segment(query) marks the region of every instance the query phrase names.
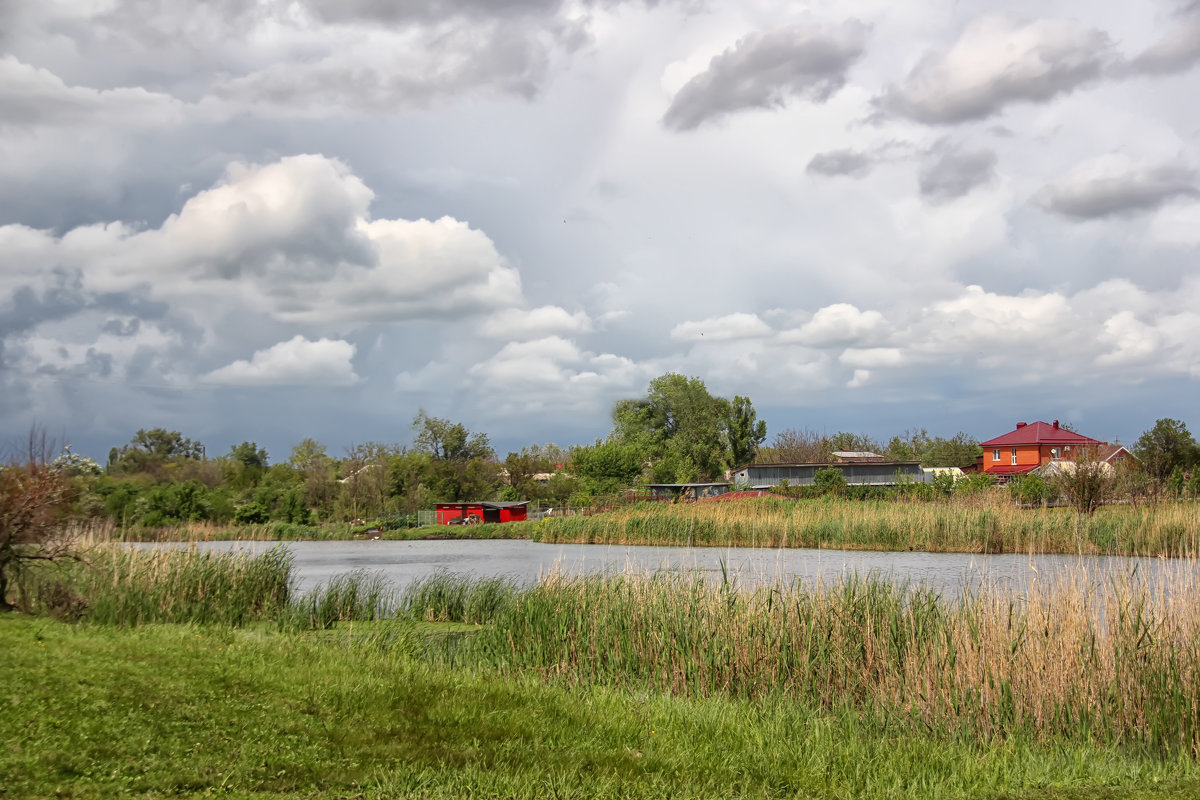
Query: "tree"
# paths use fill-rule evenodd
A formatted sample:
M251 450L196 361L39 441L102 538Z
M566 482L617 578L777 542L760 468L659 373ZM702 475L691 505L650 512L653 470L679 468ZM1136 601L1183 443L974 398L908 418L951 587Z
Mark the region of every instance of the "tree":
M1090 515L1107 499L1113 487L1114 479L1112 467L1104 462L1098 449L1089 447L1084 447L1076 449L1074 461L1055 462L1056 472L1051 483L1067 501L1080 512Z
M760 445L766 438L767 430L765 421L757 420L757 415L749 398L736 395L730 405L726 427L729 454L728 466L733 467L751 463L756 456Z
M27 449L18 457L11 457L0 469L0 610L10 610L14 607L9 601L9 590L33 562L69 557L71 541L66 524L74 489L68 474L54 467L48 460L52 450L43 434L35 430L30 433Z
M235 490L242 490L257 486L267 468L268 462L268 453L253 442L243 442L231 447L230 451L221 461L226 483Z
M771 463L788 463L792 464L809 463L830 463L833 459L833 449L828 438L821 434L808 429L799 430L791 428L778 432L775 436L769 449Z
M978 457L982 455L982 451L977 440L962 431L949 438L935 437L927 442L926 448L917 456L923 467L967 467L975 464Z
M416 432L415 443L418 448L427 452L435 459L445 461L466 461L493 457L494 453L487 435L483 433L471 433L463 424L430 416L422 409L414 418L412 426Z
M677 481L710 480L720 472L727 461L726 438L730 404L725 398L713 397L699 378L669 373L651 380L646 398L621 400L615 404L613 414L614 427L609 439L638 447L645 457L655 462L663 462L663 468L655 467L656 477L667 471Z
M205 449L203 444L183 437L181 433L160 428L149 429L139 429L128 444L115 453L109 455L110 469L115 472L127 474L148 473L160 478L164 476L167 464L191 460L200 460L204 458Z
M617 441L604 442L597 440L594 445L576 447L571 452L572 473L583 482L586 489L592 495L610 494L635 482L642 474L645 465L641 448L636 444Z
M1154 427L1143 433L1134 445L1133 453L1146 471L1159 484L1165 482L1175 468L1179 467L1185 470L1198 460L1197 445L1186 424L1181 421L1169 418L1157 419Z
M430 456L429 475L429 486L436 499L449 502L489 498L495 493L499 467L494 461L494 452L485 433L473 433L460 423L433 417L421 409L411 423L416 433L415 441L417 448Z

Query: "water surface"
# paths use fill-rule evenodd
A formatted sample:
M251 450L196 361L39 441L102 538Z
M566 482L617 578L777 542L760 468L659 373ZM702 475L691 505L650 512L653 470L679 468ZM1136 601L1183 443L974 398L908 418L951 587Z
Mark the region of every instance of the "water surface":
M443 540L298 542L203 542L196 545L199 549L261 553L281 545L292 554L297 588L304 592L328 581L331 577L357 570L377 571L399 589L442 570L479 577L507 577L526 584L555 571L571 575L668 570L698 573L717 581L729 579L746 588L780 580L810 584L835 581L842 576L876 574L898 583L910 582L955 596L965 586L989 585L1021 591L1038 581L1052 581L1067 573L1078 574L1082 568L1091 580L1106 581L1115 575L1155 576L1184 570L1193 575L1194 562L1163 559L1053 555L982 555L943 553L851 551L816 549L714 548L568 544L547 544L524 540ZM188 545L142 545L155 547Z

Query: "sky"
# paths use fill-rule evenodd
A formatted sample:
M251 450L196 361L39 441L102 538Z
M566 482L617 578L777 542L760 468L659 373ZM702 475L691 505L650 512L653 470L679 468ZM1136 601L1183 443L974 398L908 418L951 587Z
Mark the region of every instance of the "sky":
M910 428L989 439L1023 421L1062 419L1093 438L1130 443L1162 416L1200 423L1200 2L1078 2L678 0L0 0L0 439L18 441L35 425L99 461L143 427L177 429L215 455L252 440L280 461L306 436L337 454L362 441L408 444L418 409L488 434L501 455L531 443L585 444L608 433L613 402L645 395L650 379L671 371L701 378L714 395L750 397L770 429L850 430L884 439Z

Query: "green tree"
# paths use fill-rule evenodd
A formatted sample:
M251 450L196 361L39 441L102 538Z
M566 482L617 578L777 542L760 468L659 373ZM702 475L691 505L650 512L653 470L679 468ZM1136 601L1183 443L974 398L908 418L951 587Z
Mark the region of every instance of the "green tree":
M496 492L499 470L488 436L483 433L473 433L462 424L430 416L422 409L414 419L412 425L416 433L415 442L417 449L428 454L430 458L428 483L430 491L436 500L448 502L491 498Z
M253 442L244 442L230 447L229 453L220 460L226 484L236 491L240 491L257 486L268 466L268 453Z
M447 420L430 416L422 409L413 420L412 427L416 431L415 442L417 448L426 451L436 460L452 462L464 462L473 459L486 459L495 456L486 433L473 433L460 423L453 423Z
M751 463L757 455L759 447L766 438L767 430L765 421L758 420L756 412L749 398L736 395L730 405L726 427L729 454L727 463L730 468Z
M1134 445L1133 453L1146 471L1157 483L1162 484L1176 467L1186 469L1197 461L1197 445L1186 424L1181 421L1169 418L1157 419L1154 427L1143 433Z
M925 448L918 456L923 467L968 467L976 463L977 458L982 455L982 450L977 440L962 431L949 438L935 437L927 441Z
M288 462L294 470L298 471L302 478L306 507L316 511L319 517L328 517L333 509L333 504L337 496L339 484L336 479L334 460L328 456L324 445L311 438L306 438L293 448Z
M115 472L124 474L149 473L160 479L167 477L167 464L204 459L205 448L200 442L187 439L179 431L171 431L161 428L139 429L128 444L121 448L115 455L110 452L110 468Z
M572 473L582 482L586 491L593 495L610 494L637 481L641 476L645 467L642 450L637 444L618 441L603 442L598 440L594 445L573 448L570 456ZM559 493L573 494L574 490L568 492L566 487L559 487Z
M726 441L730 407L729 401L711 395L701 379L669 373L652 380L646 398L621 400L614 406L612 439L638 447L651 461L667 461L679 481L710 480L721 472L728 459Z

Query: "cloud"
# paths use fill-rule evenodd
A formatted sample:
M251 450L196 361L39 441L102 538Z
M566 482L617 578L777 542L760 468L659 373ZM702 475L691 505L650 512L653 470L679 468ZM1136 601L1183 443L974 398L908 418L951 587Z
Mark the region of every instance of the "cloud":
M858 368L869 368L894 367L901 366L905 360L904 355L901 349L892 347L878 347L876 348L848 348L842 352L838 359L841 363Z
M815 348L870 343L885 335L888 328L887 322L881 313L873 310L863 311L849 303L837 303L819 309L808 322L797 328L780 333L780 341L800 344Z
M172 123L182 120L184 104L169 95L149 91L140 87L119 88L103 90L68 85L51 71L21 62L11 54L0 58L0 107L5 108L0 120L0 130L21 125L78 125L90 122L110 124L139 121L147 123Z
M995 175L996 155L993 151L985 149L971 150L951 142L940 142L927 153L918 172L920 194L930 202L941 203L956 199L991 181Z
M249 360L239 360L209 373L202 379L207 383L249 387L310 385L319 386L350 386L358 383L359 377L355 372L352 362L356 349L354 345L343 340L320 339L312 342L299 334L292 339L255 352Z
M723 341L752 338L760 338L770 335L771 328L755 314L745 313L735 313L730 315L698 321L688 321L677 324L670 332L671 338L678 341Z
M744 110L780 108L793 98L824 102L844 85L848 69L864 52L866 27L854 21L835 26L810 23L749 34L710 62L707 70L691 79L674 97L662 120L666 127L679 131L692 130L707 122Z
M1086 220L1151 210L1177 198L1199 196L1196 171L1178 162L1156 163L1137 162L1122 154L1109 154L1080 164L1058 181L1047 186L1037 194L1036 201L1046 210L1076 220Z
M815 174L827 176L846 176L858 178L866 176L872 170L876 163L876 158L866 152L847 149L840 149L817 154L809 162L805 170L810 174Z
M580 311L573 314L558 306L544 306L529 310L511 308L503 309L491 315L480 325L480 333L486 337L512 340L521 339L535 339L560 334L585 333L592 331L592 322L586 312Z
M875 101L882 111L929 124L950 124L983 119L1000 113L1007 105L1017 102L1044 102L1098 78L1113 57L1111 39L1103 32L1067 20L1041 20L1022 23L1005 16L990 15L972 21L949 50L928 52L900 84L891 86Z
M500 416L537 412L595 411L611 404L614 398L641 388L656 372L653 366L638 364L628 358L610 353L598 354L582 350L574 343L561 337L547 337L529 342L511 342L491 357L476 364L468 370L475 391L486 393L490 413Z
M1169 74L1188 70L1200 60L1200 7L1193 6L1186 15L1161 38L1130 61L1129 67L1132 72L1149 75Z
M77 227L58 238L0 227L0 240L16 239L29 259L39 249L43 259L81 272L84 287L94 292L120 292L142 288L154 297L188 305L206 298L234 303L280 320L298 323L389 321L480 313L494 306L521 303L520 275L506 264L487 235L450 216L436 220L370 219L369 206L375 194L340 161L317 155L299 155L264 165L232 163L220 183L193 196L158 228L138 231L119 223Z

